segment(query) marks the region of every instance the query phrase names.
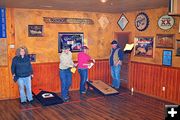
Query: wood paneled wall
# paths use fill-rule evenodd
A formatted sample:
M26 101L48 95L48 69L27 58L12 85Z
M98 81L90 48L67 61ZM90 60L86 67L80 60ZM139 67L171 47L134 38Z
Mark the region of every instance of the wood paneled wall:
M130 66L129 77L129 88L134 88L134 91L142 93L148 95L152 96L166 100L177 103L180 103L180 68L171 67L167 67L159 65L148 64L135 62L131 62L129 68ZM165 87L165 91L163 91L163 87Z
M32 85L33 89L42 89L50 91L59 92L60 92L60 84L61 84L59 76L59 63L57 62L53 63L48 63L40 64L42 63L34 64L33 63L34 77L32 83ZM111 83L111 79L110 72L109 64L108 60L97 60L95 66L92 67L92 69L90 69L88 75L89 73L89 79L92 80L102 80L107 83ZM79 88L80 80L78 71L77 70L75 74L73 74L73 78L72 83L71 90L78 90Z

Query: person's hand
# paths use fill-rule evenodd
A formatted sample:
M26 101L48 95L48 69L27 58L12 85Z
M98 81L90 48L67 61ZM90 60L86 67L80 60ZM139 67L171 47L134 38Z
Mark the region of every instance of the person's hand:
M88 69L90 69L94 64L95 63L91 63L88 65Z
M119 61L119 65L121 66L122 65L122 61Z
M119 62L118 62L114 65L117 66L119 65Z
M115 65L115 66L122 65L122 61L119 60Z
M78 65L78 63L76 63L75 62L74 67L77 67Z
M31 77L32 78L35 76L32 74Z
M92 59L93 63L95 63L95 59Z
M15 75L14 73L12 76L13 80L15 76Z

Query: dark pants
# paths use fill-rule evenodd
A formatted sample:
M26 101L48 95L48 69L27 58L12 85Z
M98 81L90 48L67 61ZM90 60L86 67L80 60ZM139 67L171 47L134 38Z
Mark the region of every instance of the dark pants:
M78 71L80 75L80 93L81 93L86 91L86 86L85 88L86 82L88 79L88 69L78 69Z
M63 69L65 70L60 69L60 73L61 87L61 95L64 100L69 98L68 94L70 86L71 86L72 80L72 74L70 70L71 69Z

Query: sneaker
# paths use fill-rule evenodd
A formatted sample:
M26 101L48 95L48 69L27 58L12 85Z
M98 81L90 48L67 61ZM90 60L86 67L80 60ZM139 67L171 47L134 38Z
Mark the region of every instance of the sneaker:
M63 100L65 101L63 102L67 102L71 101L67 98Z
M28 102L24 101L26 102L21 102L22 105L24 105Z
M86 91L81 91L83 92L79 92L82 94L86 94Z
M34 100L30 100L29 103L32 104L34 103Z

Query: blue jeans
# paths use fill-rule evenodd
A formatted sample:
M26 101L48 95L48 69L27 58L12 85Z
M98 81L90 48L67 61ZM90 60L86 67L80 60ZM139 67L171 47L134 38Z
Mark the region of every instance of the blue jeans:
M88 69L78 69L78 71L80 75L80 93L81 93L86 91L86 86L85 88L86 82L88 79Z
M71 86L72 80L72 74L70 70L71 69L63 69L65 70L60 69L60 73L61 87L61 95L64 100L68 99L69 98L68 94L70 86Z
M121 66L119 65L117 66L111 66L111 75L113 80L112 81L112 87L117 88L115 89L119 89L120 85L120 74Z
M30 76L28 77L19 78L17 81L19 89L20 94L20 98L21 102L27 102L27 100L28 98L28 102L29 101L33 100L31 88L31 77ZM25 95L25 90L26 88L26 92L27 93ZM26 95L27 94L27 99L26 96Z

